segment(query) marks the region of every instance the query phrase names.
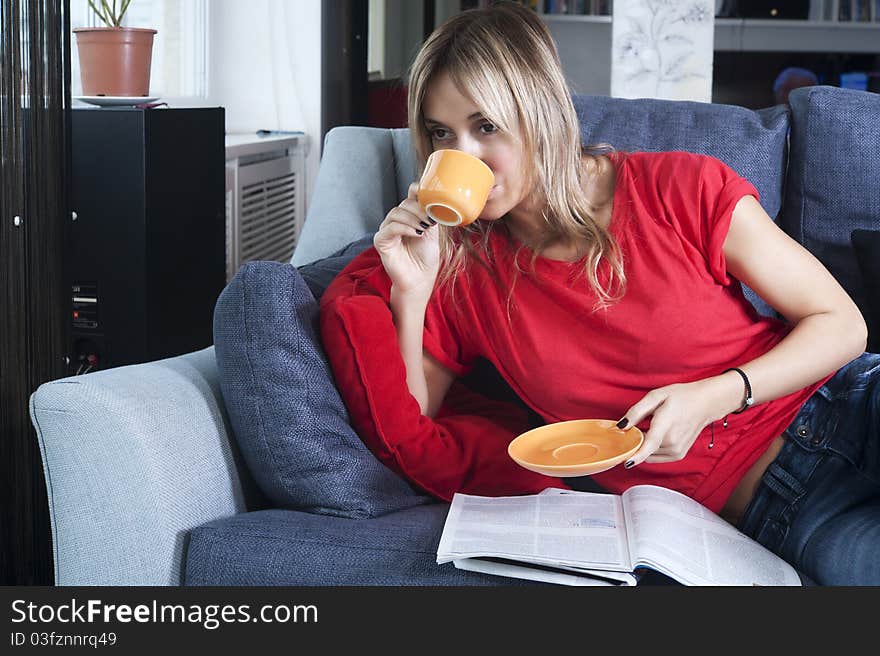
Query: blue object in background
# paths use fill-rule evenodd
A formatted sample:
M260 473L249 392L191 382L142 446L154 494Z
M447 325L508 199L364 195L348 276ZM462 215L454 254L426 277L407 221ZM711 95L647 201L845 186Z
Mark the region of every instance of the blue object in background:
M859 72L852 72L848 73L840 73L840 85L842 88L846 88L866 91L868 87L868 77L867 73Z

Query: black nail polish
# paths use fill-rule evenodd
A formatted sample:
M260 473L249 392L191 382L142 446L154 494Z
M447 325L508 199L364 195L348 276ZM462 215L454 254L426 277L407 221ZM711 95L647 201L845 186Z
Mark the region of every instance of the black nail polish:
M437 224L437 221L429 217L428 221L429 220L432 226Z
M630 460L626 462L624 466L627 470L628 469L632 468L635 464L633 460Z
M422 235L424 231L423 230L415 229L415 232L420 235Z
M427 223L423 222L420 221L420 225L424 228L426 229L430 227L431 226Z
M624 429L628 426L629 422L627 418L625 417L619 421L616 425L618 429Z

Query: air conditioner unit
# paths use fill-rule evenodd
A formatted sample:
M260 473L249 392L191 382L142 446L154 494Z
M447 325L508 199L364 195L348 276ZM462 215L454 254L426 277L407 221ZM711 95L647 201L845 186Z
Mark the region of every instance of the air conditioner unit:
M226 279L230 280L244 263L255 260L289 261L297 243L306 210L305 158L307 147L306 135L257 136L253 134L226 134Z

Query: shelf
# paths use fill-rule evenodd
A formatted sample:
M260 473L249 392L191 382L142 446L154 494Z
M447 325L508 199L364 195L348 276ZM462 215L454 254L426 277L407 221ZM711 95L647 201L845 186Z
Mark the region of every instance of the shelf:
M851 22L751 19L735 19L717 18L715 22L714 49L718 51L751 52L800 52L868 54L880 54L880 22ZM609 43L611 31L611 16L550 15L546 14L541 17L551 27L555 24L573 29L577 23L589 24L591 30L607 30Z
M880 53L880 23L747 19L715 19L715 50L749 52L766 51L840 53Z
M547 22L578 22L601 23L606 23L610 25L611 21L611 15L592 15L540 14L540 17Z

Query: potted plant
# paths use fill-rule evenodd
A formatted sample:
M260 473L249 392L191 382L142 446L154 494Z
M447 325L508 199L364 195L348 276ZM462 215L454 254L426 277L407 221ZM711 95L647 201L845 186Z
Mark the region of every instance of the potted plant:
M121 22L132 0L121 0L117 10L117 0L89 0L89 5L107 27L74 28L79 56L83 96L146 97L149 93L149 86L153 39L158 30L153 29L122 27Z

